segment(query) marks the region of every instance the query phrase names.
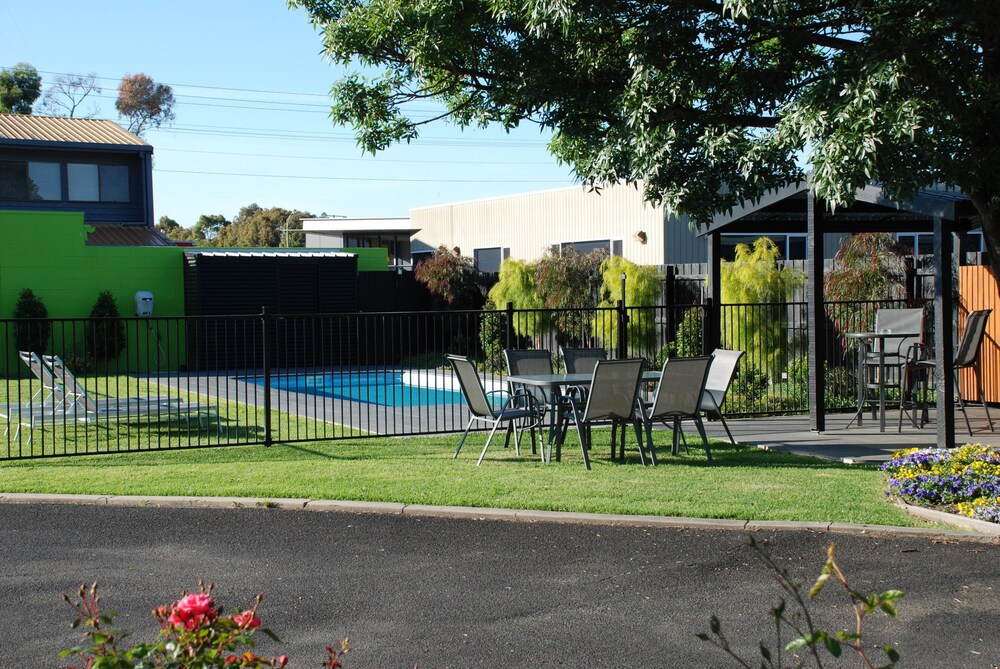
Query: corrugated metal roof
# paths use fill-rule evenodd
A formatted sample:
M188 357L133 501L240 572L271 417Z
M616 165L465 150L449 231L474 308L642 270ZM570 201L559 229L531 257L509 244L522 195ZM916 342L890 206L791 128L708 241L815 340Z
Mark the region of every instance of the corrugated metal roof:
M93 232L89 232L86 243L89 246L170 246L174 245L172 241L157 230L143 226L127 226L107 224L96 224Z
M31 141L151 147L139 137L127 131L113 121L107 120L52 117L12 114L0 114L0 140Z
M229 257L277 257L281 256L294 257L353 257L357 254L334 251L291 249L221 249L197 250L184 251L186 255Z

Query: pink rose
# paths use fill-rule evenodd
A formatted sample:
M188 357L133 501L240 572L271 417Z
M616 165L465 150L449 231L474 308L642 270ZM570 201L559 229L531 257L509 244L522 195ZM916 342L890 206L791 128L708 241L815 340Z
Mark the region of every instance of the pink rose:
M255 629L259 628L261 624L260 618L252 613L252 611L246 611L246 612L233 616L232 619L240 628Z
M183 627L187 630L193 630L206 622L210 622L215 619L216 615L211 597L204 593L193 593L185 596L173 605L171 614L168 619L170 623L177 627Z

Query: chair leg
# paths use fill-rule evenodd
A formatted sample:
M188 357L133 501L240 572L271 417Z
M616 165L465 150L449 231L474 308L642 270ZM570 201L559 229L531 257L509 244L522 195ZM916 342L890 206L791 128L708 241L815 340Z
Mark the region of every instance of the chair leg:
M636 418L635 423L635 437L639 444L639 451L642 452L643 440L641 433L642 425L646 424L646 446L649 450L649 461L655 468L656 464L656 448L653 444L653 428L650 421L646 421L645 418Z
M457 458L473 424L475 420L471 418L459 442L454 454L453 459Z
M985 399L984 389L983 389L980 364L977 364L974 368L974 372L976 379L980 402L982 403L987 418L990 431L994 432L993 422L989 412L988 405Z
M703 421L700 415L695 415L693 419L695 423L703 442L703 446L706 454L708 463L712 465L712 458L709 446L708 438L706 432Z
M512 433L514 433L514 421L508 421L508 423L505 431L504 446L505 449L509 447L509 444Z
M680 436L681 432L680 419L675 417L672 422L672 447L671 451L672 455L676 456L679 454Z
M640 461L643 466L647 466L645 451L643 440L643 434L640 421L637 417L633 422L633 426L636 434L638 448L640 456ZM622 432L625 432L625 426L623 422ZM652 463L655 464L655 459Z
M494 426L490 432L480 456L477 462L477 466L480 466L483 460L487 450L500 424L500 420L494 421Z
M582 425L578 417L574 414L574 420L577 426L578 436L581 445L581 449L586 469L590 471L591 467L588 451L589 449L590 436L589 425L586 426Z
M963 414L970 436L973 435L971 424L969 420L967 410L961 394L959 374L959 369L954 369L954 383L959 407Z

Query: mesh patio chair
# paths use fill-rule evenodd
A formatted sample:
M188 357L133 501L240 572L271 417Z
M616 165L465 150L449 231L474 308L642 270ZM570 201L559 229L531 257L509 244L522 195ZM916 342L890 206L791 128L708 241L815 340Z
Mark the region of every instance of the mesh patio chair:
M892 389L896 390L902 399L904 380L909 356L917 349L913 346L922 343L924 326L924 309L919 308L911 309L880 309L876 312L875 333L907 333L909 336L874 339L871 348L865 352L863 361L864 387L866 391L862 399L862 404L871 404L874 413L880 403L880 397L883 392Z
M447 354L446 359L450 363L458 381L470 412L470 419L456 449L453 457L457 458L472 427L477 421L493 426L477 462L480 466L499 425L506 423L505 446L509 444L510 436L515 430L515 422L519 420L525 421L524 427L529 428L534 453L535 451L535 430L540 423L537 407L530 395L521 394L509 396L500 409L496 409L491 401L489 396L501 393L508 395L507 391L485 391L480 378L473 364L465 357ZM515 434L515 452L519 455L520 434Z
M731 443L738 445L729 428L721 409L731 384L737 372L739 363L745 351L737 350L715 349L712 355L712 359L700 404L701 411L709 415L717 416L721 422Z
M714 359L710 356L668 359L662 368L660 380L657 386L652 403L646 410L645 421L647 444L651 460L656 464L656 453L652 437L652 421L657 420L665 422L670 421L672 432L672 454L678 455L682 420L689 419L695 423L701 437L708 461L711 465L712 459L707 436L701 414L701 408L707 379Z
M991 309L972 311L966 321L953 363L955 378L955 387L959 409L963 414L970 436L973 432L966 407L966 401L962 398L959 382L959 371L963 369L973 369L978 399L985 411L990 431L995 431L985 398L981 373L980 356L987 323L992 311ZM936 362L928 355L915 355L907 366L906 373L907 386L904 390L904 402L900 407L899 430L901 431L904 406L922 409L926 415L928 377L932 375ZM918 400L910 397L911 394L922 392L923 398ZM913 346L926 352L928 348ZM911 415L910 420L915 422Z
M632 423L636 431L641 462L646 464L642 435L641 418L636 409L643 368L643 359L627 359L611 361L599 361L594 369L592 381L585 406L581 409L575 409L569 412L577 428L586 469L591 469L589 453L591 442L591 428L594 423L610 421L613 429L611 455L614 460L616 428L621 428L621 448L623 457L627 423Z
M554 412L555 418L551 427L554 433L559 431L564 421L566 408L570 406L568 399L559 392L547 387L527 386L520 384L511 384L511 394L518 397L521 404L525 404L524 395L528 396L540 412ZM549 375L554 373L550 352L544 349L505 349L504 354L508 375ZM532 442L532 453L536 453L534 442ZM550 441L554 437L550 434Z
M561 350L567 373L573 374L578 373L592 374L598 361L607 360L607 353L605 349L601 348L565 348L564 346Z

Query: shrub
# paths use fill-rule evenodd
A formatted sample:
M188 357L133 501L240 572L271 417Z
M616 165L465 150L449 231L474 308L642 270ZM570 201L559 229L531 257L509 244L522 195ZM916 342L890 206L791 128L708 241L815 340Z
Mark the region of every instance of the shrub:
M505 347L504 343L506 331L506 317L504 313L496 311L496 305L489 299L480 318L479 341L483 354L483 370L490 373L501 371L504 367L503 351Z
M619 256L613 256L605 259L601 264L600 269L602 281L600 307L615 307L621 298L621 275L625 273L625 302L627 307L654 307L659 299L662 289L662 277L656 268L637 265ZM628 349L631 355L638 355L653 348L656 336L654 313L652 309L639 309L629 311L629 322L626 327ZM616 319L596 318L591 322L592 330L601 340L605 347L615 350L618 346L618 329Z
M431 258L417 266L415 273L416 279L427 286L428 290L436 297L455 309L479 309L484 302L483 293L471 258L461 256L442 246L435 251Z
M46 349L51 336L52 326L48 320L48 311L41 299L33 293L30 289L26 288L20 294L14 308L12 316L19 321L15 326L15 343L17 350L41 353Z
M116 302L110 291L101 291L90 313L91 320L88 324L85 333L85 344L88 355L95 361L108 362L117 358L126 346L126 330L125 323L121 319L119 310Z
M737 244L735 259L731 262L723 261L721 267L722 302L729 304L755 304L752 318L742 317L734 319L722 333L726 348L746 350L748 360L766 374L774 378L784 369L786 362L784 358L787 347L787 302L805 281L805 274L790 267L779 268L780 251L770 238L760 237L755 241L752 249L746 244Z
M72 627L84 629L83 639L78 645L61 653L62 657L79 657L87 667L114 669L169 668L211 669L225 667L252 669L279 669L287 665L289 657L264 658L247 649L254 646L253 634L258 630L276 641L277 637L269 630L262 627L257 612L262 596L258 594L251 609L226 617L212 596L213 584L206 587L199 582L199 592L187 594L169 606L160 606L152 610L161 632L154 643L139 643L128 649L118 647L128 634L112 628L114 613L102 611L96 583L88 589L81 584L75 601L63 595L78 616ZM327 646L327 658L321 666L327 669L342 668L341 658L349 651L346 638L338 647Z

